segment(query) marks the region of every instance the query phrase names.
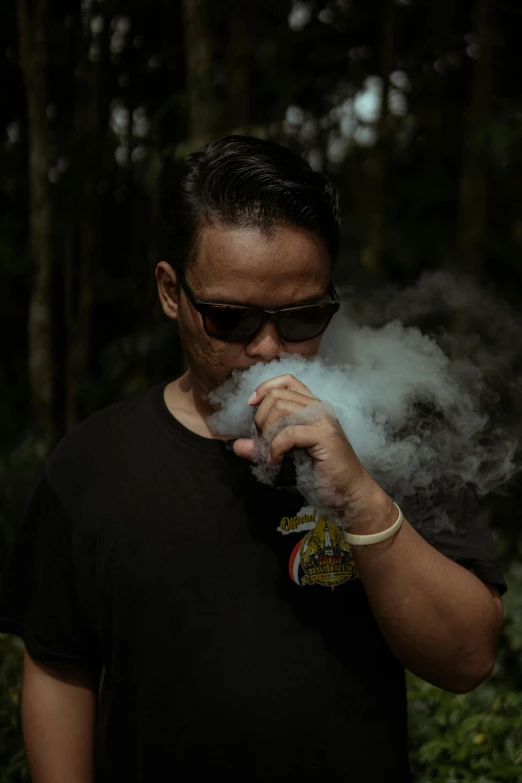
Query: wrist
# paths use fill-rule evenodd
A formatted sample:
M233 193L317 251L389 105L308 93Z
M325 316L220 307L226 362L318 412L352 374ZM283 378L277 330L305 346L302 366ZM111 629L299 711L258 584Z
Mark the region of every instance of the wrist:
M395 522L397 518L397 508L385 491L371 478L363 492L343 510L342 519L343 527L346 532L357 535L363 535L377 533L389 529Z

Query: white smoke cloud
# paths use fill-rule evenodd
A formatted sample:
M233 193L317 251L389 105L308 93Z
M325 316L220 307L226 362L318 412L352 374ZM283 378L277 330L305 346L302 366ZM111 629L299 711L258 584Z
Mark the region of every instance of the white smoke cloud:
M266 465L268 449L258 436L253 420L256 411L247 402L249 396L262 381L287 373L294 375L320 400L329 405L365 468L399 505L410 496L426 502L438 492L454 492L467 483L480 495L484 495L509 481L518 469L515 459L517 441L514 435L495 425L491 407L498 398L489 383L486 371L498 365L477 336L459 341L469 352L455 350L456 341L445 332L436 339L414 326L405 326L397 317L400 306L387 305L394 318L383 325L362 325L341 310L322 341L320 356L311 360L287 354L268 364L257 363L247 371L237 371L210 397L217 411L207 422L216 434L232 438L253 437L259 447L253 473L264 483L273 484L280 467ZM308 455L295 449L293 456L297 478L297 488L311 504L319 504L317 481ZM429 288L446 288L440 278L421 280L418 296L402 297L403 313L409 300L425 302L423 312L429 312ZM299 423L318 415L316 407L293 415L292 422ZM368 305L366 315L378 312L383 315L385 306L372 310Z

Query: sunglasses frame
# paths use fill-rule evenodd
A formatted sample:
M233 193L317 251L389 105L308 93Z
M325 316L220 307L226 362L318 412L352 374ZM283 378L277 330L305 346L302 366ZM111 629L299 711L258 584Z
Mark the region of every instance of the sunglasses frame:
M324 304L300 305L272 310L218 302L203 301L196 296L185 279L184 275L178 271L177 275L181 286L194 308L201 314L205 332L211 337L222 342L237 343L247 342L256 336L269 320L273 322L280 337L286 342L304 342L309 339L313 339L323 334L335 314L339 310L340 304L334 284L330 280L328 292L332 301ZM208 331L206 320L206 313L209 307L216 307L241 310L251 310L263 314L263 319L258 329L245 340L229 340L218 337ZM272 317L279 313L304 310L313 307L329 307L329 316L325 326L318 334L304 340L288 340L281 335L276 320Z

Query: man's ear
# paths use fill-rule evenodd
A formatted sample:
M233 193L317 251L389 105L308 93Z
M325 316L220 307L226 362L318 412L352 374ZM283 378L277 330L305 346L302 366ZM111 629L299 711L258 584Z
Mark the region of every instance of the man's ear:
M177 320L178 315L179 297L179 291L176 272L167 262L162 261L156 266L155 273L157 282L159 298L164 312L170 319Z

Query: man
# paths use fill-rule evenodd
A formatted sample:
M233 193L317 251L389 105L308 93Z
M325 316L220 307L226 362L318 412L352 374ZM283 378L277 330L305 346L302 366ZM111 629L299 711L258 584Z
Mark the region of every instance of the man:
M436 548L417 533L406 507L399 516L392 499L366 473L342 431L328 418L284 428L271 444L270 460L277 464L293 446L308 449L328 500L354 536L384 533L379 542L350 547L338 526L304 508L300 496L255 482L248 468L254 441L214 439L208 427L209 394L235 370L277 358L282 351L313 357L337 305L331 279L338 243L338 208L335 188L287 149L261 140L236 136L219 140L191 158L176 216L172 256L157 266L158 291L165 314L178 323L188 368L185 374L99 412L72 430L50 456L3 579L0 630L19 634L25 640L23 719L25 745L34 783L93 780L93 756L97 781L192 781L207 773L215 780L332 780L372 783L412 780L408 765L404 666L440 687L459 694L475 688L491 673L502 622L501 594L506 590L493 541L468 493L446 503L463 535L440 535ZM278 376L258 387L250 399L259 433L269 438L272 425L316 401L310 391L292 376ZM102 667L104 674L99 703L95 697Z

